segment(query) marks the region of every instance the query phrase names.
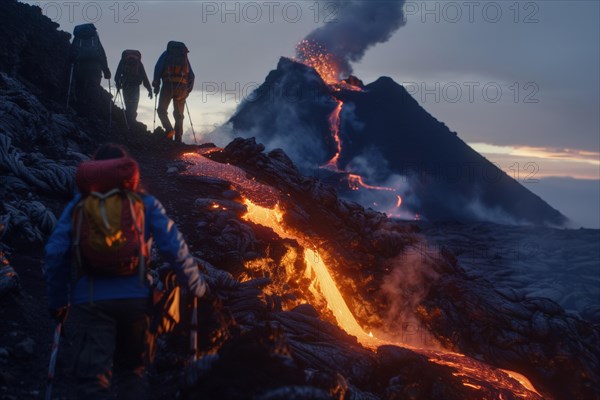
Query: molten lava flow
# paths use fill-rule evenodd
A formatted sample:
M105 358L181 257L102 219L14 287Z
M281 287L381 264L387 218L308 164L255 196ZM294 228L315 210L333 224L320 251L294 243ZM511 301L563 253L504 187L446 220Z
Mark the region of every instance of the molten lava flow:
M247 208L248 211L243 218L257 224L271 228L279 237L289 239L295 239L295 237L287 232L282 226L283 214L277 203L274 209L270 209L254 204L250 199L244 199L244 204Z
M457 371L452 374L460 379L463 385L480 392L485 393L494 388L509 390L514 394L523 399L540 399L539 395L529 381L523 376L515 372L496 369L458 353L443 351L414 348L393 340L383 340L374 336L372 332L366 333L356 320L346 303L322 257L317 250L307 246L303 239L296 236L285 227L283 223L284 212L277 204L272 210L258 205L245 198L244 203L249 210L243 218L253 223L269 227L278 235L283 238L294 239L304 247L304 260L307 268L306 275L310 277L314 272L315 280L309 290L317 290L314 283L317 283L321 294L325 298L328 308L333 314L339 326L349 334L355 336L360 343L367 347L374 349L382 345L387 344L410 348L414 351L427 357L429 361L450 367Z
M341 141L339 136L340 130L340 114L343 106L343 102L336 99L337 105L333 112L330 115L328 119L333 138L337 146L337 150L335 154L325 165L325 167L330 167L339 172L338 164L338 160L341 153L342 148Z
M365 332L353 316L335 283L328 269L318 251L305 246L304 253L304 258L307 269L307 275L310 275L310 271L314 273L321 292L327 303L328 307L335 317L338 325L348 333L357 337L358 341L364 345L373 348L384 343ZM270 209L256 205L250 199L245 199L244 202L249 212L243 218L254 223L269 227L278 235L283 238L294 239L302 245L302 239L297 237L284 228L282 223L283 219L283 213L277 204L274 209Z
M354 317L341 294L322 256L307 240L287 228L284 221L285 211L278 205L282 195L277 190L250 177L241 169L231 165L221 164L194 153L187 153L182 157L191 165L186 172L191 175L229 180L246 198L244 202L248 210L244 218L254 223L271 228L279 237L294 240L304 248L303 254L306 267L305 276L315 278L308 290L320 292L340 327L357 338L360 343L369 348L374 349L381 345L388 344L411 349L415 352L424 356L431 362L453 368L453 373L463 384L481 394L480 398L503 398L496 395L507 390L519 398L537 400L541 398L526 378L519 374L509 371L500 370L460 354L448 351L414 348L394 339L382 339L370 332L366 333ZM286 273L295 273L292 265L286 267ZM294 260L297 258L293 255L289 257ZM258 202L266 206L262 206L255 204Z
M317 251L312 249L306 248L304 251L304 257L307 267L314 272L322 293L327 302L329 308L335 316L339 326L351 335L356 336L360 343L368 347L375 347L382 344L380 341L373 337L372 333L367 334L358 323L349 309L323 260Z
M296 51L300 62L314 69L334 93L344 89L362 92L361 88L340 80L340 73L338 64L333 56L321 45L315 41L303 40L297 46ZM337 148L334 155L323 167L332 169L339 172L343 172L338 168L338 162L342 149L342 143L340 137L341 121L340 116L344 103L336 97L333 97L337 104L328 119L331 132ZM386 187L374 186L365 184L361 176L354 174L350 174L348 181L349 185L352 190L358 190L362 188L374 190L378 190L395 191L397 189Z
M368 189L376 190L391 191L395 191L395 189L394 188L379 186L375 186L366 184L361 176L356 174L349 174L349 178L348 176L350 187L354 190L358 190L358 186Z

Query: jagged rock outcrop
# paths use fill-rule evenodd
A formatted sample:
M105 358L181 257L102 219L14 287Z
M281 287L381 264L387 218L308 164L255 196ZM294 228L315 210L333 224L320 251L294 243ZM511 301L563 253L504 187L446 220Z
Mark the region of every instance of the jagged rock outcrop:
M75 165L88 157L83 154L79 143L91 143L89 137L77 127L70 115L53 113L19 82L0 72L0 180L2 184L0 188L0 215L7 216L5 238L23 238L31 242L41 243L53 229L55 216L42 199L50 197L66 198L73 193Z
M66 98L66 87L68 83L68 55L70 34L58 29L59 25L43 15L39 6L20 3L16 0L5 0L0 3L0 65L0 71L27 84L29 91L48 99L57 100Z

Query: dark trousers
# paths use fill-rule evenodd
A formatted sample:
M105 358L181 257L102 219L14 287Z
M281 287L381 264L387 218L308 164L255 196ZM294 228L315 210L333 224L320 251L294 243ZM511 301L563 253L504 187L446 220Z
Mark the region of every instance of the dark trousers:
M185 106L185 102L188 96L187 85L167 82L163 86L160 92L157 110L157 113L164 129L168 132L172 131L173 127L168 117L168 107L172 99L173 101L173 115L175 122L175 140L181 142L183 131L183 125Z
M74 71L74 96L76 108L81 113L89 116L98 115L97 111L100 99L100 86L102 78L102 74L100 70L82 65L76 65Z
M130 129L136 121L137 116L137 112L140 96L140 89L139 85L137 86L126 86L122 88L122 91L125 108L125 113L128 125Z
M72 316L75 334L75 349L73 371L77 381L77 398L88 400L111 399L111 383L113 364L117 377L118 399L148 399L147 390L148 383L144 373L147 362L147 350L149 341L148 328L149 299L119 299L115 300L98 301L91 304L87 303L74 306Z

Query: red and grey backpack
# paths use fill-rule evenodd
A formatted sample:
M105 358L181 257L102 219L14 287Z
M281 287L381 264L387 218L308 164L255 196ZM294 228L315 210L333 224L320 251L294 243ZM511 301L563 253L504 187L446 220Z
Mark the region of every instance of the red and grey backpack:
M122 55L123 67L122 73L125 80L137 80L140 74L141 60L141 53L137 50L133 50L129 49L123 51Z
M144 206L142 198L137 191L139 183L139 171L137 163L132 158L119 158L115 159L90 161L79 164L76 174L76 183L83 197L74 210L72 216L73 247L75 260L81 274L112 277L139 274L142 280L145 274L145 266L148 254L144 233Z

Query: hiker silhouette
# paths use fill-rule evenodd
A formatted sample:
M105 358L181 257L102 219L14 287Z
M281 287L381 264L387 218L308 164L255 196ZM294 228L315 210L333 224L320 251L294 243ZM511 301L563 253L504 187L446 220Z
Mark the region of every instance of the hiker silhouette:
M93 116L98 108L97 106L100 98L100 85L103 73L105 79L111 79L111 73L108 67L107 59L105 51L101 43L94 24L89 23L76 26L73 33L74 37L70 47L69 62L71 65L70 80L69 95L73 89L75 105L78 111L89 116Z
M195 76L192 69L187 56L188 50L183 42L170 41L167 46L167 50L162 53L155 66L153 82L154 93L158 95L160 93L158 102L157 113L163 127L167 133L167 139L175 138L175 141L181 143L182 139L184 114L186 100L193 88ZM175 122L174 128L169 119L167 111L171 100L173 101L173 115Z
M148 97L152 100L152 89L144 67L141 61L141 53L137 50L124 50L115 74L115 83L118 90L122 90L122 93L126 111L125 113L128 126L131 129L136 122L138 105L140 96L140 86L142 83L148 92Z

